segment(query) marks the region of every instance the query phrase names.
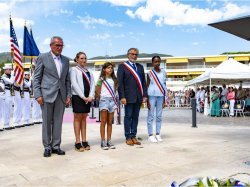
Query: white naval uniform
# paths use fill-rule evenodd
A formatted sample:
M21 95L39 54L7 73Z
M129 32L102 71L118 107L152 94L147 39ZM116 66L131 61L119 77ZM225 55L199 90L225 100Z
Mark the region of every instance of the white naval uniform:
M42 114L41 107L36 100L32 94L31 103L32 101L32 123L41 123L42 121ZM31 88L32 90L32 86L31 84Z
M2 79L0 77L0 130L3 130L4 126L3 120L4 114L4 87L5 87Z
M31 81L27 79L24 78L23 87L23 96L24 96L22 100L23 101L22 114L22 124L25 125L29 125L30 123L30 118L31 106L30 89L31 85Z
M5 85L4 103L4 105L3 120L4 128L8 128L11 127L10 122L11 115L12 109L12 104L13 102L10 89L11 86L14 82L14 78L16 77L12 76L10 78L5 74L3 74L2 77L2 79Z
M21 124L22 116L22 100L20 91L21 87L19 86L15 83L14 84L14 105L13 120L13 126L17 127L23 125ZM20 90L16 90L17 89L18 89Z

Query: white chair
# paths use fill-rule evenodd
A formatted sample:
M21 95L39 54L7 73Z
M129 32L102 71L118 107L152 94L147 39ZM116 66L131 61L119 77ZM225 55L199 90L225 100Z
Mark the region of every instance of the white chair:
M237 101L235 106L236 106L234 110L235 116L237 117L239 113L241 115L239 116L245 117L244 113L245 105L245 100L240 100L238 101Z
M230 112L229 107L229 102L228 101L224 102L222 100L221 105L221 110L220 108L221 113L221 117L225 116L229 117Z

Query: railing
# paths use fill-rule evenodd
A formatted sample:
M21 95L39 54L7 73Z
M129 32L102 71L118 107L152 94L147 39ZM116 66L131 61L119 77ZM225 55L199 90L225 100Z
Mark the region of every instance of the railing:
M166 66L166 69L186 69L184 70L189 69L200 69L209 68L213 68L217 66L215 65L191 65L189 66ZM87 68L93 71L101 71L102 67L90 67L92 68ZM150 70L153 68L151 67L144 67L144 70ZM117 65L114 69L116 72L118 68L118 67Z
M203 68L207 68L207 66L205 65L188 65L190 66L186 65L188 66L166 66L166 69L196 69Z
M184 78L167 78L166 81L185 81Z

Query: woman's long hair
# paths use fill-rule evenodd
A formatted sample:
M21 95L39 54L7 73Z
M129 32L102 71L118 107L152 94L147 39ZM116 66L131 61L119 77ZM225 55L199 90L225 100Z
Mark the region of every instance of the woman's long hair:
M112 78L114 82L115 90L119 89L118 88L118 81L116 75L115 77L114 69L114 65L110 62L106 62L103 66L101 71L100 78L101 79L107 80L106 79L105 71L104 71L107 67L112 66L113 68L113 72L111 74L111 78Z

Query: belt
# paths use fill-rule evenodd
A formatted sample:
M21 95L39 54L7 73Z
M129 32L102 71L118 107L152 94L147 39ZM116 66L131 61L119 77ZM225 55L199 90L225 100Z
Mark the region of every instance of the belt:
M16 91L20 91L20 87L14 86L14 90Z
M9 84L5 84L5 89L11 90L10 89L11 85Z

